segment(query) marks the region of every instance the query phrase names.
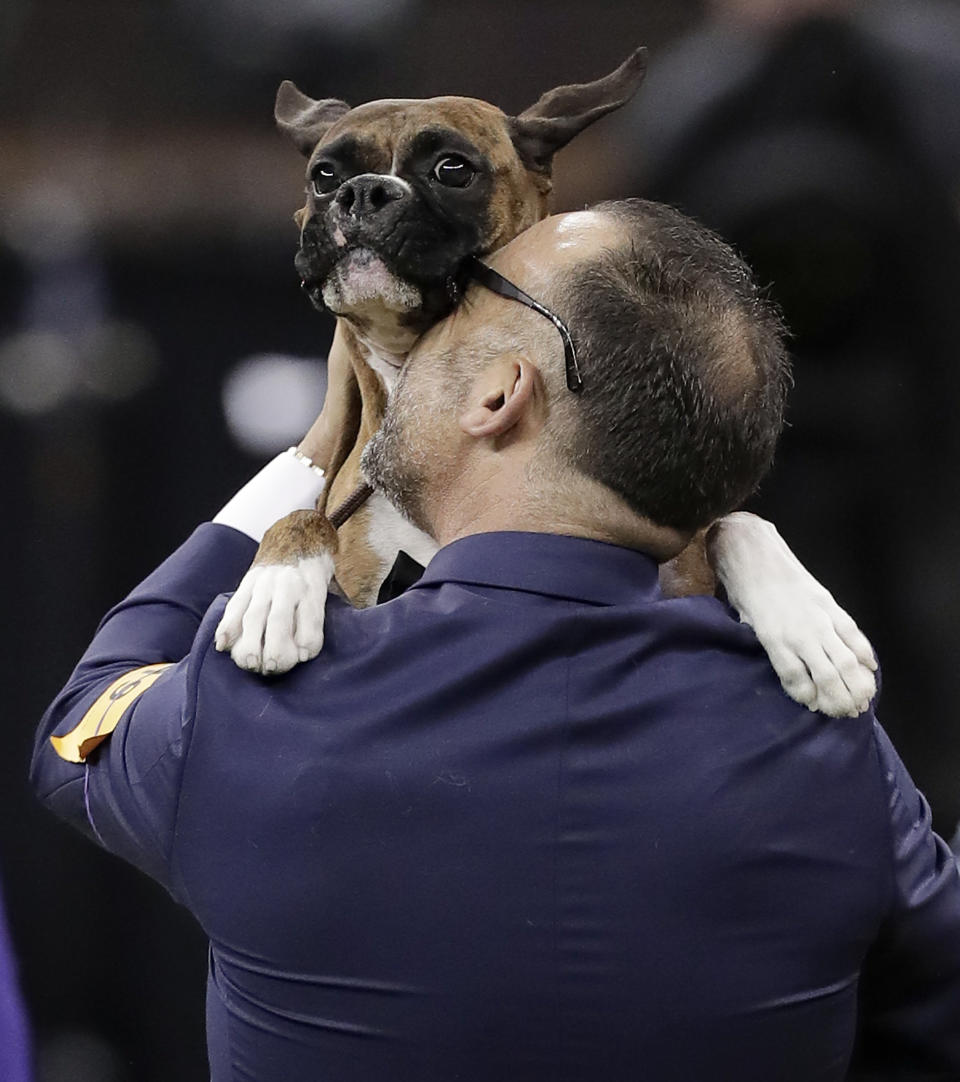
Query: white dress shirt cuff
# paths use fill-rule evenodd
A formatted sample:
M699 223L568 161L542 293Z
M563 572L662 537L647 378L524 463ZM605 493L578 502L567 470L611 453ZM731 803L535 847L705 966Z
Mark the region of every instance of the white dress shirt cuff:
M270 526L294 510L313 509L324 488L325 482L321 469L310 465L309 460L296 454L293 448L278 455L241 488L213 518L212 522L229 526L247 535L259 543Z

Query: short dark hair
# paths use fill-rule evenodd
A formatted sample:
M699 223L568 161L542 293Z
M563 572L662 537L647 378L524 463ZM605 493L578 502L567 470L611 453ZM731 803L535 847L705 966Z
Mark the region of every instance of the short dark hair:
M573 433L558 453L566 463L619 494L633 510L660 525L694 531L736 507L754 490L771 465L791 376L782 323L773 307L764 299L744 262L718 236L668 206L638 199L598 204L593 210L616 220L624 229L624 242L577 266L562 281L558 298L576 344L584 386L569 402Z

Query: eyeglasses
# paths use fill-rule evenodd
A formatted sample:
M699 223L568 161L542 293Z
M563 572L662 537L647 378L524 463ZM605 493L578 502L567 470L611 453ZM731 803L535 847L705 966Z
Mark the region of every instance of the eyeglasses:
M582 390L583 385L579 370L575 347L568 328L555 314L535 300L507 279L483 263L476 256L471 256L466 260L465 267L469 277L491 291L507 298L517 301L544 316L552 322L559 332L563 340L566 372L567 389L576 393Z

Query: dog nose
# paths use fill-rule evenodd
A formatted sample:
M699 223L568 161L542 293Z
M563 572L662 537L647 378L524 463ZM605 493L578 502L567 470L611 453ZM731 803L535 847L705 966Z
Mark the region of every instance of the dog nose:
M407 192L403 182L393 176L374 174L362 174L345 181L338 190L334 199L342 211L356 217L374 214L390 203L400 199Z

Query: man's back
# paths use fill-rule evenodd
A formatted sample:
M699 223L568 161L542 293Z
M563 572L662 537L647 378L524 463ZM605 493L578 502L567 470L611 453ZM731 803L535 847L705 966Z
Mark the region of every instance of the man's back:
M960 914L960 887L914 822L924 809L870 715L849 723L828 722L786 699L752 635L714 599L661 600L653 560L628 550L574 538L523 533L468 537L440 552L422 582L394 603L361 612L331 604L322 657L275 682L241 674L208 643L221 606L208 615L194 651L197 700L180 785L169 885L195 912L213 942L208 1018L214 1079L253 1078L540 1080L843 1079L853 1044L861 968L873 944L879 980L895 989L904 943L882 931L902 903L893 849L909 875L911 833L937 872L921 886L930 929ZM926 1015L936 1029L960 1004L960 945L948 942L934 954L953 990ZM959 1040L944 1028L937 1047L960 1059Z

